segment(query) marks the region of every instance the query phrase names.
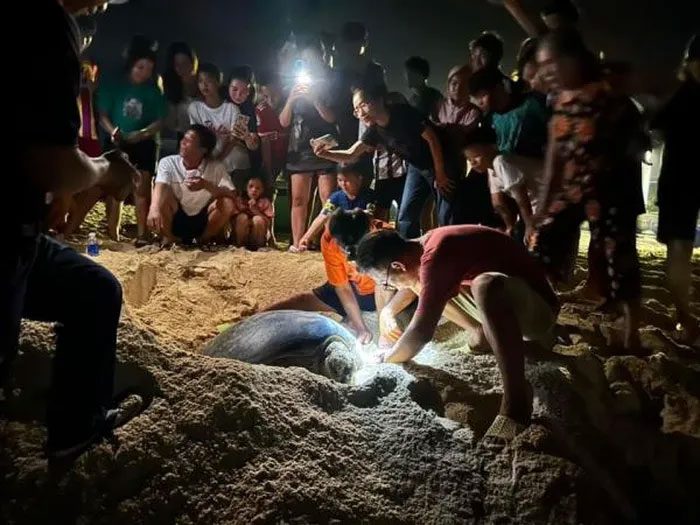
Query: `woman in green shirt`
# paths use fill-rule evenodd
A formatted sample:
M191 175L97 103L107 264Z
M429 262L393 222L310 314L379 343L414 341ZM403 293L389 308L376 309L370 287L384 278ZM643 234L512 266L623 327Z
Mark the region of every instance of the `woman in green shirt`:
M137 244L145 244L147 240L147 218L151 194L151 184L157 158L159 136L162 120L167 115L167 103L161 91L154 81L155 53L151 48L131 50L127 59L126 77L117 82L106 84L98 90L97 102L101 125L111 137L111 141L128 155L132 163L139 169L141 176L134 192L138 233Z

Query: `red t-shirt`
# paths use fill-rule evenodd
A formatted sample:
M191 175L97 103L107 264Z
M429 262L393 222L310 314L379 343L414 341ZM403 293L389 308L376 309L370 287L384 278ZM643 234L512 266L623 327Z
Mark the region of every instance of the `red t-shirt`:
M256 108L257 126L257 130L264 142L267 140L266 135L274 132L277 133L277 137L269 143L271 157L270 162L273 166L265 166L273 172L285 164L288 147L288 140L287 131L280 123L278 113L271 107L264 103L260 103Z
M523 279L551 305L553 309L558 309L558 300L547 279L544 271L539 262L528 253L524 246L500 231L487 227L472 225L438 227L423 238L423 252L419 274L421 286L416 316L442 312L446 303L458 294L461 286L471 286L472 281L479 275L488 272L496 272Z

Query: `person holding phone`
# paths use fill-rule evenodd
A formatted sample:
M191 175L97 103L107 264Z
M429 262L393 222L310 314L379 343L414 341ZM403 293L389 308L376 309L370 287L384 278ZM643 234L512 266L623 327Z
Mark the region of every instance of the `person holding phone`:
M316 177L318 181L319 196L323 205L336 188L335 162L320 158L314 155L310 140L328 134L337 135L336 120L329 95L326 67L323 63L319 37L306 37L296 40L301 59L296 62L300 65L294 77L295 83L280 116L280 122L284 128L290 128L286 171L291 174L291 211L292 241L290 251L298 251L299 244L306 230L312 186Z
M248 146L253 146L253 139L247 135L247 129L248 123L238 106L222 97L222 74L218 67L213 64L205 63L200 66L198 74L198 84L200 99L192 102L188 108L188 112L191 124L201 124L214 131L217 137L217 145L212 155L214 159L222 162L233 181L234 185L237 189L245 187L245 182L251 166Z
M395 153L408 163L407 176L396 228L409 239L420 236L420 215L424 205L431 193L436 193L439 225L446 225L452 222L452 205L451 200L456 184L454 174L448 175L443 148L434 126L418 110L405 104L387 105L385 89L357 89L352 97L356 116L366 128L360 140L346 150L332 150L321 144L314 148L315 155L331 161L345 163L356 162L364 155L374 152L379 146Z
M253 80L253 72L249 66L237 66L230 72L228 79L228 96L231 102L239 108L241 114L234 128L234 138L242 141L246 148L249 156L251 168L257 169L261 166L260 142L256 112L254 103L255 91L252 84ZM240 189L247 188L247 183L250 176L250 169L243 172L233 174L234 183L238 182Z

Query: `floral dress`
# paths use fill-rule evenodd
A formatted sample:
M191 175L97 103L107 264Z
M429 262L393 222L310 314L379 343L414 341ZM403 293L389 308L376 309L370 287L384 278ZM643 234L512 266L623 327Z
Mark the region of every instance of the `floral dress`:
M639 267L635 243L637 206L631 203L628 172L631 160L629 146L634 139L627 108L621 99L613 97L604 82L587 83L582 89L560 92L555 101L549 140L554 142L553 175L546 200L544 218L533 243L532 250L542 261L553 279L562 281L567 257L567 248L583 220L588 220L592 242L589 247L589 279L602 295L611 300L629 300L639 297L641 289Z

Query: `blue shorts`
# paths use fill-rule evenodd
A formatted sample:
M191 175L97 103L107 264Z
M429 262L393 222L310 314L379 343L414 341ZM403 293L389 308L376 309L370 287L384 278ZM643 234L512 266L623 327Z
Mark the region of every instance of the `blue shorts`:
M344 318L346 313L334 286L327 282L325 284L312 290L313 294L320 300ZM376 311L376 306L374 292L363 296L359 293L354 283L351 283L351 286L361 311L368 311L366 312Z

